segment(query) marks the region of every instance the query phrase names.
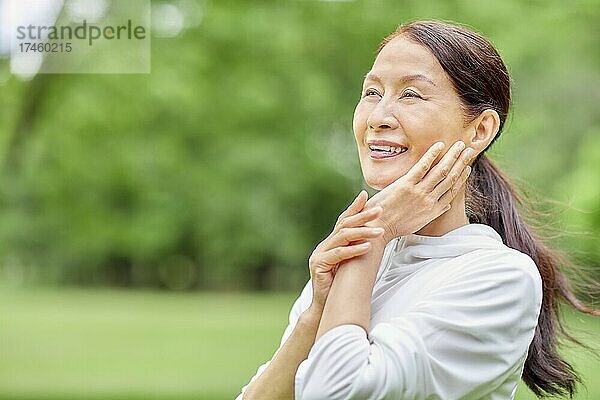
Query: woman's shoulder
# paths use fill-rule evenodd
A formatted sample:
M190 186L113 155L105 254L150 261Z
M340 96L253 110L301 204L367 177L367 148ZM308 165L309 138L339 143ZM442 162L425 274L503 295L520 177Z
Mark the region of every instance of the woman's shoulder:
M484 274L502 270L509 272L518 273L529 276L534 281L541 285L541 278L536 264L530 255L507 245L499 233L492 226L476 223L464 227L454 236L463 243L464 249L464 253L460 259L461 270L468 273Z
M535 261L527 254L506 245L502 239L493 228L478 224L466 227L456 231L445 241L434 239L417 238L420 242L429 241L434 244L423 250L415 249L414 253L418 255L432 255L439 258L441 262L431 263L414 276L415 284L419 285L419 292L425 294L429 292L436 295L443 293L455 295L460 297L476 295L479 289L485 297L492 294L512 297L525 296L533 301L532 305L540 303L542 298L542 280ZM443 247L433 248L439 244Z
M543 282L535 261L527 254L501 243L494 248L486 248L474 251L463 257L458 257L446 284L448 288L459 286L463 288L463 293L470 296L480 291L483 297L495 296L498 300L504 299L508 302L519 299L524 307L528 304L527 308L538 311L542 301L543 291Z
M477 255L477 262L472 264L470 268L480 270L482 273L503 270L510 272L518 273L529 276L533 281L541 287L542 280L537 265L531 256L517 249L510 247L503 243L498 243L495 248L487 248L476 251Z
M515 338L516 330L528 336L535 327L541 306L543 294L541 277L533 260L526 254L508 247L499 247L495 249L487 249L477 250L451 260L432 271L421 279L421 295L414 305L415 310L419 310L419 315L429 315L431 320L437 321L434 325L441 329L437 324L446 321L449 326L463 326L483 337L503 335L507 332L508 337ZM473 326L473 320L478 322Z

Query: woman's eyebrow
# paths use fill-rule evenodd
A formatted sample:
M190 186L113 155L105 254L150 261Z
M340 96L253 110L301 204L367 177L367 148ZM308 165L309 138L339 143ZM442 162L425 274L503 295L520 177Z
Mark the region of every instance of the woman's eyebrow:
M426 76L422 74L412 74L401 77L399 80L398 78L399 83L404 84L415 80L422 81L429 83L434 86L437 86L431 79ZM375 81L381 83L381 78L373 73L368 73L364 78L366 82L367 80Z

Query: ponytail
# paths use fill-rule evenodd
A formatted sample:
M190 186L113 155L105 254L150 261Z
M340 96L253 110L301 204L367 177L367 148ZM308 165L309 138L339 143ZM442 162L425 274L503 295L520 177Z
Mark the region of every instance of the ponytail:
M467 182L466 199L466 210L470 222L489 225L498 232L507 246L518 250L530 256L536 264L542 279L543 291L543 299L537 327L525 363L522 378L528 387L539 397L547 395L569 395L572 399L576 383L582 383L573 368L558 352L558 337L562 336L571 341L583 345L565 331L559 311L559 301L564 300L580 312L596 315L600 313L582 304L573 293L565 276L561 271L560 266L572 266L561 253L546 246L533 230L521 217L519 209L526 206L508 178L483 152L472 165L473 169Z

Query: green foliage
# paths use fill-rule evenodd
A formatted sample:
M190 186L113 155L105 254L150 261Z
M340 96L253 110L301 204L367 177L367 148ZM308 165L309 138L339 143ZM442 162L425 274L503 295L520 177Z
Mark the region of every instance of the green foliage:
M201 22L187 26L177 38L152 38L152 73L148 75L39 75L29 82L12 77L0 86L0 144L5 161L0 192L0 255L7 276L48 282L192 288L297 288L307 277L306 260L316 244L329 232L338 214L361 188L361 177L351 126L353 109L380 40L402 22L418 18L442 18L473 26L495 42L506 61L514 79L514 115L492 153L509 173L530 183L545 195L563 199L581 191L583 205L598 208L599 195L589 187L600 149L592 134L599 130L600 62L597 3L477 2L316 2L174 1L175 6L200 6ZM587 216L579 217L580 226L598 232L600 222ZM573 244L584 249L598 248L583 240ZM0 65L0 83L6 71L6 65ZM595 251L592 263L600 264L600 255Z

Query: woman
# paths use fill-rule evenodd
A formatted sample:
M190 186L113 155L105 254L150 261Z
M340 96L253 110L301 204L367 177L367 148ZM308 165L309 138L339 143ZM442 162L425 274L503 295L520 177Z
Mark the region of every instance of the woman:
M513 399L520 377L537 394L572 394L577 377L569 364L557 353L558 299L566 300L578 310L598 315L575 298L559 268L559 256L542 244L516 211L519 200L508 180L484 153L499 136L510 107L510 80L506 67L494 47L480 35L457 25L432 21L418 21L400 27L381 43L376 59L364 82L362 94L354 114L353 127L364 179L379 192L368 201L364 190L340 216L331 234L316 247L309 260L311 278L290 311L289 322L274 357L262 366L237 398L250 399Z

